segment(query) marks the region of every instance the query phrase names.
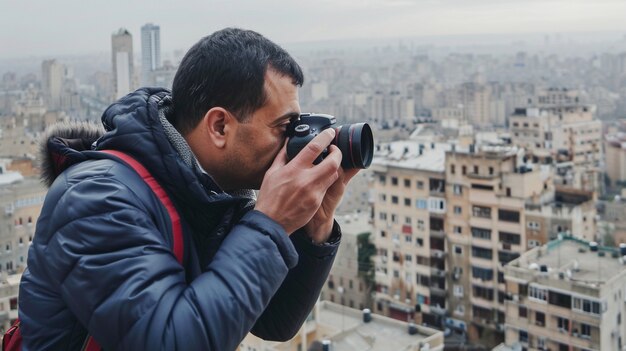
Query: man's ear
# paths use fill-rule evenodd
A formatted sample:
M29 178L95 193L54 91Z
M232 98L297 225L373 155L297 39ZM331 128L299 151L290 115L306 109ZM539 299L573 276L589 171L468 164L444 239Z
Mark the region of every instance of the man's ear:
M203 120L210 142L214 144L215 147L222 148L226 145L227 135L232 129L232 125L234 122L234 116L222 107L213 107L205 115Z

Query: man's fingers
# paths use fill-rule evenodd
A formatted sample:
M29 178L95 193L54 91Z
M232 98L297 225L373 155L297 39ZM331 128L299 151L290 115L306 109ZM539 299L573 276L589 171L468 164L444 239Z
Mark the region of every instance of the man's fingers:
M329 153L322 162L309 171L319 177L324 188L325 189L329 188L338 178L339 176L338 172L340 168L342 157L340 150L336 146L332 145L329 148Z
M320 133L305 146L291 162L295 163L298 167L307 166L311 166L315 160L331 143L335 136L335 129L329 128Z

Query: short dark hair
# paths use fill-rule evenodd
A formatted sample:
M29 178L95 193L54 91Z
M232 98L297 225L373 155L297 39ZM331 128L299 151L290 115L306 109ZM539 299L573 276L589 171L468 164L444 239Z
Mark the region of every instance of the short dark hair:
M173 112L168 117L173 125L184 135L194 129L209 109L218 106L226 109L235 115L242 122L253 112L264 105L267 98L264 86L265 74L268 67L292 79L294 85L301 86L304 80L301 68L291 56L282 48L257 32L235 28L226 28L203 38L188 51L182 61L175 76L172 88Z

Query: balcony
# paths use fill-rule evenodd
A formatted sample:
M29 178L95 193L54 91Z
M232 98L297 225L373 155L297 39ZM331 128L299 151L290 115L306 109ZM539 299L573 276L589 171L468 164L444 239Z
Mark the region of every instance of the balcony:
M445 231L442 229L431 229L430 232L430 237L438 238L443 239L445 238Z
M445 289L435 285L431 285L429 288L430 294L432 295L436 295L445 297L447 293Z
M438 277L444 277L446 276L446 272L443 270L436 267L431 267L431 276Z

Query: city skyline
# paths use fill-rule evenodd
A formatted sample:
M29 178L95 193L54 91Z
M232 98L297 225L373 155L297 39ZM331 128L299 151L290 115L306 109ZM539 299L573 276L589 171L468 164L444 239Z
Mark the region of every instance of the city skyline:
M358 1L353 0L323 1L312 3L277 0L259 3L248 0L206 2L195 0L179 4L160 2L149 3L142 1L123 3L119 1L86 4L75 0L64 0L51 3L38 3L35 8L30 4L0 0L3 9L0 21L7 30L0 31L0 58L33 56L82 54L107 50L110 34L122 27L139 37L140 27L146 23L152 22L164 28L162 35L162 50L169 51L188 48L201 37L223 27L234 26L256 30L281 44L336 40L498 34L590 32L626 32L626 27L621 19L621 14L626 13L626 3L612 0L594 2L561 0L520 2L484 0L468 3L456 0L437 1L385 0Z

